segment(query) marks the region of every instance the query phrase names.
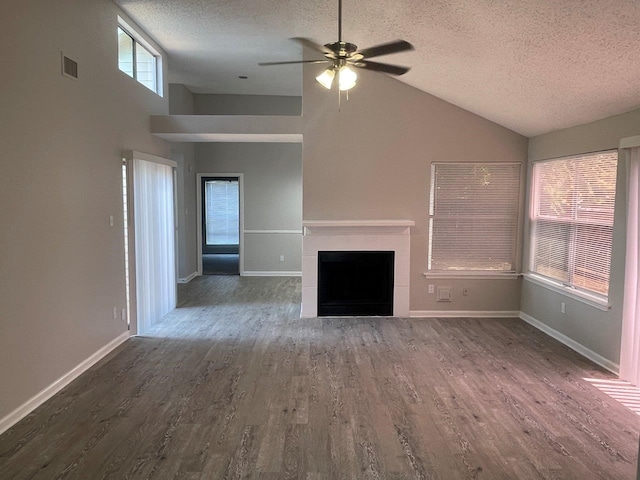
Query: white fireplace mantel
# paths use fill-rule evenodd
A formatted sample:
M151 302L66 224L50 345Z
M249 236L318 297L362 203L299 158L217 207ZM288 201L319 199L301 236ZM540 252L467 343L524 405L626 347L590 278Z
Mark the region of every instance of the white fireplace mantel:
M409 317L410 246L410 227L415 225L415 221L401 219L397 220L316 220L304 221L302 276L302 299L301 318L317 317L318 251L394 251L394 302L393 315L397 317Z

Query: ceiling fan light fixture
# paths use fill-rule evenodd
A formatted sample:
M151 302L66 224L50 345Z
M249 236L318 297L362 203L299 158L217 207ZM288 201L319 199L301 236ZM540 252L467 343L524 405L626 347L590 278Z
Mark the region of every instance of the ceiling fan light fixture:
M347 66L344 66L339 69L339 90L346 91L352 88L356 85L357 75L354 71Z
M335 72L334 68L328 68L323 71L320 75L315 78L321 85L327 89L331 89L332 84L335 76Z

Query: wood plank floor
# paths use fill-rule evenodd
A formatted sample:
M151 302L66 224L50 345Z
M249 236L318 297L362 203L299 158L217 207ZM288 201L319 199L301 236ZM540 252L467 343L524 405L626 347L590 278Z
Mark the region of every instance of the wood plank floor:
M180 287L180 307L166 317L150 336L131 339L0 438L0 479L238 479L242 478L327 480L340 479L635 479L639 417L582 379L615 377L521 321L505 319L393 319L389 318L299 319L300 282L299 278L200 277Z

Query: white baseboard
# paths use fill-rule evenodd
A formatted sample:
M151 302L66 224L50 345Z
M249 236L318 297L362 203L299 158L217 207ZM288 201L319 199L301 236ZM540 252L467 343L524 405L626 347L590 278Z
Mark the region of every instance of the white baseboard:
M129 338L130 334L128 331L118 336L50 385L0 420L0 435L10 428L69 384L75 379L95 364L113 350Z
M191 274L184 278L180 278L178 279L178 283L185 284L189 283L192 280L197 276L198 276L198 272L197 271L192 273Z
M302 272L298 271L244 271L240 274L243 276L266 277L301 277Z
M518 311L438 311L434 311L422 310L420 311L410 311L410 317L413 318L519 318L520 312Z
M619 374L619 365L605 358L567 336L529 315L521 311L519 317L524 321L567 346L583 356L604 368L617 375Z

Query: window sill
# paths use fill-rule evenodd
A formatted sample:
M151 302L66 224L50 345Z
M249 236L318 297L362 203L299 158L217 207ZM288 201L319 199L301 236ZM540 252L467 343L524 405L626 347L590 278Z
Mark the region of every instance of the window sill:
M522 275L526 281L530 282L543 287L547 289L574 299L580 302L603 311L608 311L611 307L607 299L581 291L547 279L531 273L526 273Z
M474 272L424 272L423 275L427 278L455 279L472 280L492 280L515 279L519 278L522 275L518 273L511 273L495 272L497 273L481 272L476 273Z

